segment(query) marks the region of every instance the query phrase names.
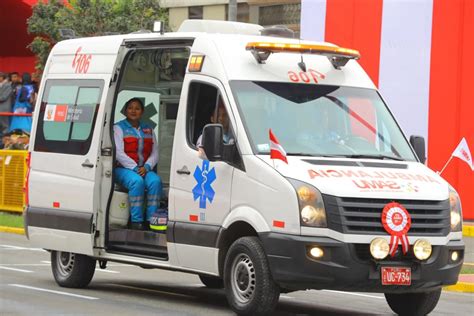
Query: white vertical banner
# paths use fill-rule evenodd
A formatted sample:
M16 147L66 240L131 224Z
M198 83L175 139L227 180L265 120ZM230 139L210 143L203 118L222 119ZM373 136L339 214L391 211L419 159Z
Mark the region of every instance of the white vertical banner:
M326 0L301 0L301 38L306 40L310 40L323 42L325 39L326 10Z
M419 135L428 138L428 132L429 93L430 75L431 37L432 25L433 0L384 0L383 5L379 81L379 89L408 138L411 135Z

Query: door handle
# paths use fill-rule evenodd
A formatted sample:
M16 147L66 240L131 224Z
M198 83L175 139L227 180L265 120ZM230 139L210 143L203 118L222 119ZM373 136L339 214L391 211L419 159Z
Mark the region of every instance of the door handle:
M181 175L185 174L186 175L190 175L191 172L190 172L186 166L181 167L183 168L177 170L176 172Z
M108 148L102 148L101 151L102 156L112 156L112 148L110 147L106 147Z
M82 164L83 167L92 168L94 167L94 164L90 163L90 162L87 158L86 161L85 160Z

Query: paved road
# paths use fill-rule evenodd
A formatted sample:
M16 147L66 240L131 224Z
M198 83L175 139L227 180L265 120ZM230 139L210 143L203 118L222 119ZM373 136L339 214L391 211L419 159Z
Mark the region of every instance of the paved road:
M211 290L204 287L196 276L188 274L158 270L146 270L130 265L109 263L107 270L97 269L94 277L89 287L85 289L68 289L57 286L51 274L49 253L39 249L31 248L24 236L0 233L0 315L62 315L66 314L85 315L233 315L228 307L223 290ZM354 315L393 315L382 295L369 293L349 293L326 291L302 291L282 295L275 315L327 315L331 316ZM474 315L474 294L444 292L440 302L432 315Z

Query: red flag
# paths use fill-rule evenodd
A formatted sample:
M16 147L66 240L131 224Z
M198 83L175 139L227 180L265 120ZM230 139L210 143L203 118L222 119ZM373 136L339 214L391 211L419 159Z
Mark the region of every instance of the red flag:
M270 149L270 158L273 159L278 159L283 161L288 164L288 163L285 150L284 150L273 133L271 129L269 129Z

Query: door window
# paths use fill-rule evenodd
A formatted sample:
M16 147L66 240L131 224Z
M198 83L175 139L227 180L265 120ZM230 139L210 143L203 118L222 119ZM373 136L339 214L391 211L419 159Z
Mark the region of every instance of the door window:
M47 80L45 90L41 103L35 142L35 151L84 155L89 151L91 141L97 113L103 88L103 80Z
M222 96L216 87L204 83L196 82L192 82L190 85L188 101L187 116L187 141L190 147L197 149L204 126L211 123L215 123L222 124L224 129L224 143L228 143L230 139L234 139L232 128L230 123L229 114L226 109Z

